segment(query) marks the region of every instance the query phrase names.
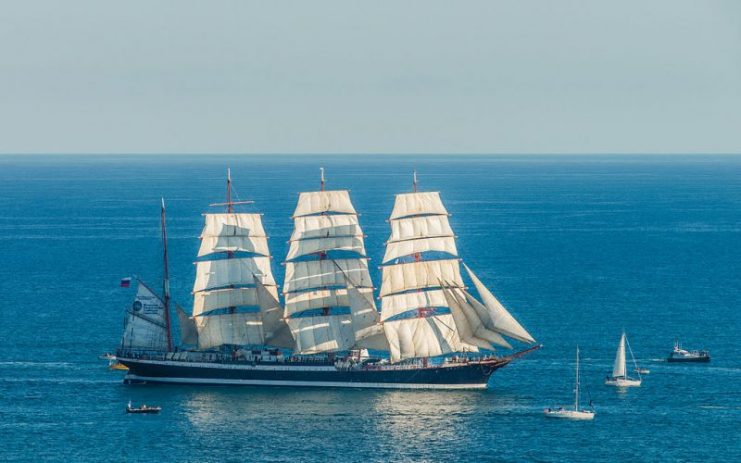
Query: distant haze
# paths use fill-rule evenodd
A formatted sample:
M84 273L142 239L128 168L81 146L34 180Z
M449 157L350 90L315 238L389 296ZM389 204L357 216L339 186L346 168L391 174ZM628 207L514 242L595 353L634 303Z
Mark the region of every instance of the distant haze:
M120 1L5 1L0 16L0 153L735 153L741 152L741 4L738 0L568 1L281 1Z

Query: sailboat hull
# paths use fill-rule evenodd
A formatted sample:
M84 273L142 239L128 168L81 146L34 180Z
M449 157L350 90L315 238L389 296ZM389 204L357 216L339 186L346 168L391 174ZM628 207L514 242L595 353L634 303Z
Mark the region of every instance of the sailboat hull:
M494 371L508 364L512 358L501 358L463 363L450 363L427 367L407 365L371 366L353 369L341 369L328 362L299 364L283 363L202 363L164 360L152 360L119 358L119 361L130 368L124 380L128 384L187 384L210 385L323 387L362 388L427 389L484 389Z
M642 381L637 379L621 378L608 378L604 381L606 385L620 387L640 387Z
M546 409L544 412L546 417L551 418L556 418L574 420L594 420L595 413L591 411L581 410L553 409Z

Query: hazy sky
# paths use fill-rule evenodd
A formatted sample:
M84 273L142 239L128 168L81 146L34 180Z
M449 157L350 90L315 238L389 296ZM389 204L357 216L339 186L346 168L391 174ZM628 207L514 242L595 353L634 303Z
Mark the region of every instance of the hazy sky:
M685 0L351 1L47 1L3 0L0 6L0 153L36 152L333 153L438 153L741 152L741 1Z

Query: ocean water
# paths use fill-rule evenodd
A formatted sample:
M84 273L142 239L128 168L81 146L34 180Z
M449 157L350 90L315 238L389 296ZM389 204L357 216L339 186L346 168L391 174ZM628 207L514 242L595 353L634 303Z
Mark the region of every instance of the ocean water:
M739 461L741 453L741 157L579 157L398 157L217 157L178 156L30 157L4 156L0 160L0 461L270 462L501 461ZM209 203L223 201L225 167L230 165L238 197L256 201L252 210L262 211L274 256L274 273L281 278L297 193L319 187L318 166L326 167L328 188L350 189L364 229L372 264L380 263L394 194L411 190L411 169L419 170L420 189L442 191L463 258L544 346L542 350L495 373L487 391L405 391L159 386L128 386L96 356L115 348L121 333L124 308L130 303L133 291L118 288L119 279L135 273L156 286L160 277L159 197L167 200L173 296L188 307L202 217ZM571 403L575 345L582 349L583 381L599 413L593 422L565 422L543 418L543 407ZM641 387L622 392L601 384L611 367L621 330L625 328L639 364L652 370ZM676 337L688 347L709 348L714 360L708 365L668 365L664 360ZM127 401L162 405L159 416L127 416L123 410Z

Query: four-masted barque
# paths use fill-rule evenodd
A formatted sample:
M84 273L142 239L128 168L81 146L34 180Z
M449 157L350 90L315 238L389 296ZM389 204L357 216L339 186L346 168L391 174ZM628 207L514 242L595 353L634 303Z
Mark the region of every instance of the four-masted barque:
M164 271L162 297L139 280L136 299L127 313L125 331L117 353L118 361L129 368L125 383L161 383L394 388L486 388L491 373L540 346L464 263L463 267L478 297L464 283L455 237L439 192L418 192L415 172L412 192L397 194L390 218L391 231L381 265L380 312L376 304L362 229L348 190L326 190L323 168L320 191L301 192L292 218L294 225L286 258L281 304L278 285L272 272L270 250L260 214L234 211L248 201L232 201L231 174L227 174L227 202L211 205L224 208L224 212L206 214L197 261L192 314L176 306L180 338L179 346L174 346L171 321L164 200L162 206L162 227ZM533 346L505 356L494 355L495 347L512 348L507 338Z

